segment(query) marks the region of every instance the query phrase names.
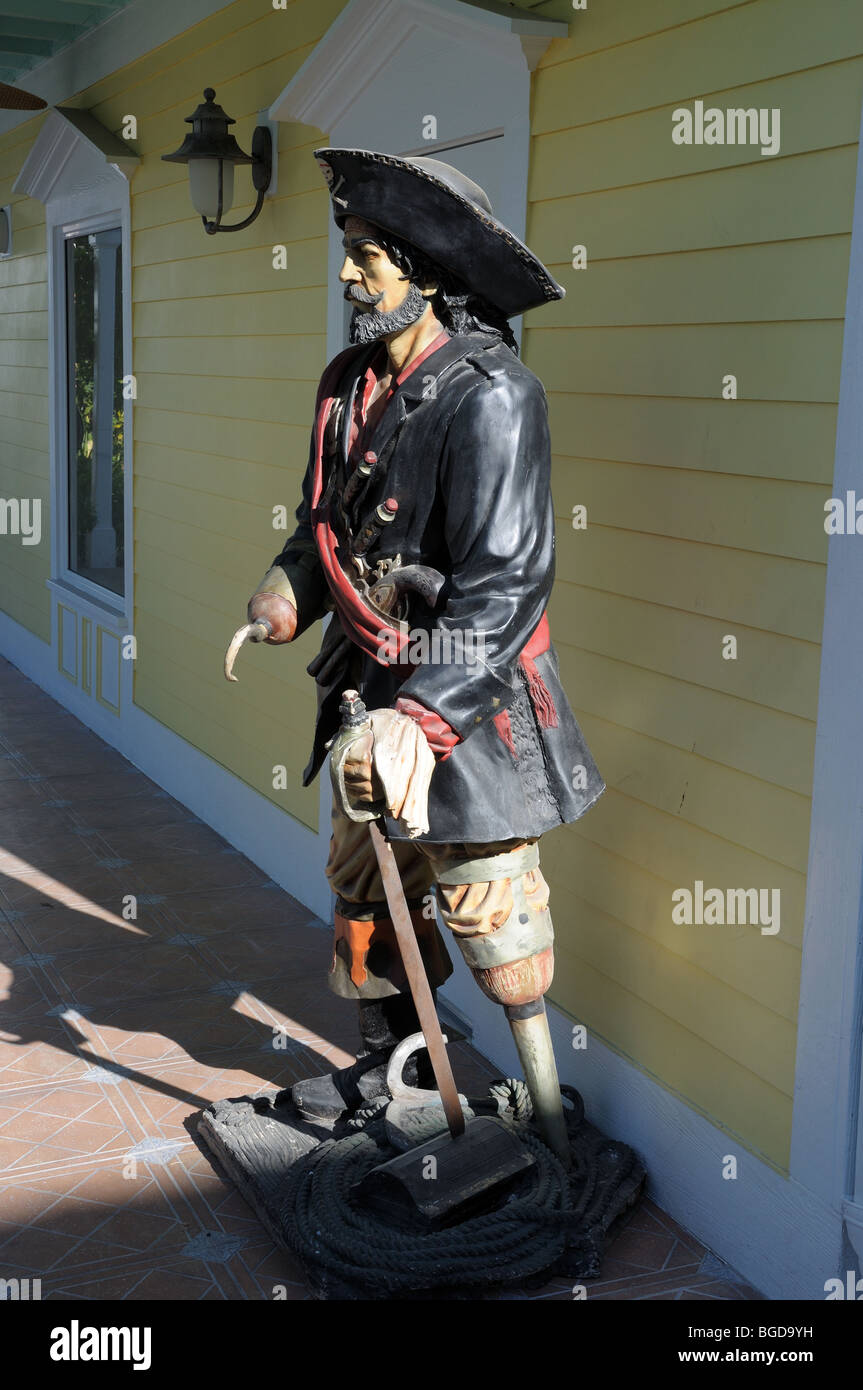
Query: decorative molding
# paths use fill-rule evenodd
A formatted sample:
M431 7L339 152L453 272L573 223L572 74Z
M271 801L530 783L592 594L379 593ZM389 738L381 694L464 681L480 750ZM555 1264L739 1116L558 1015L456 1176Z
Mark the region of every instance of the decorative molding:
M92 168L90 183L100 182L99 177L121 175L126 181L130 180L140 162L140 157L126 143L105 128L89 111L58 107L50 111L26 158L13 187L13 192L29 195L44 203L54 198L77 190L81 184L80 174L76 166L75 155L83 156L77 161Z
M543 19L509 5L487 10L461 0L351 0L270 108L271 119L300 122L329 133L415 31L426 28L444 34L454 45L482 43L484 51L502 64L533 68L553 38L569 34L567 23Z
M97 700L115 715L120 715L122 657L120 640L114 632L97 626L95 646L95 695ZM114 644L115 650L113 654L106 652L105 643ZM110 699L115 692L116 698Z

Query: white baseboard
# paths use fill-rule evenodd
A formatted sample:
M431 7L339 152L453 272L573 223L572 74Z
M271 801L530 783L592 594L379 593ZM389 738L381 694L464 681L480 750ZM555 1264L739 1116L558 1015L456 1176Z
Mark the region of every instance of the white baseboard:
M632 1145L648 1168L651 1198L718 1256L769 1298L823 1300L825 1280L844 1274L848 1246L843 1244L843 1214L824 1205L810 1190L776 1172L659 1083L597 1039L589 1038L586 1050L572 1050L572 1022L559 1010L550 1006L549 1018L562 1081L578 1087L591 1119L603 1131ZM0 651L29 677L243 853L321 919L331 921L332 901L324 870L329 836L313 833L153 718L134 707L121 719L109 714L59 674L51 647L0 612ZM453 1008L473 1020L473 1045L506 1074L518 1075L517 1055L502 1010L481 995L456 949L452 952L455 970L444 991ZM722 1176L724 1158L736 1155L738 1177L728 1181ZM321 824L328 826L329 787L322 778Z

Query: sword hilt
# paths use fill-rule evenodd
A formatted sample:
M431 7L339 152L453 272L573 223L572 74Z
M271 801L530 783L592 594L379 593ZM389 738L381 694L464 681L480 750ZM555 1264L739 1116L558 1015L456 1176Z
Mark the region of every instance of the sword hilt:
M339 710L341 725L342 729L356 729L364 727L370 727L370 721L366 707L357 690L348 689L343 692Z

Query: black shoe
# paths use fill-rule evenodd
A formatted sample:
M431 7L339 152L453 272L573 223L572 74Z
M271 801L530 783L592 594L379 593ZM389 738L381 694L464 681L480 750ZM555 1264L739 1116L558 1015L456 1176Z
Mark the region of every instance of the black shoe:
M359 1026L363 1045L354 1064L330 1073L300 1081L293 1086L291 1094L295 1107L304 1118L314 1121L334 1121L347 1112L351 1113L377 1098L391 1098L385 1079L389 1060L398 1043L421 1029L411 995L400 994L376 1000L359 1001ZM403 1078L406 1084L427 1089L435 1089L434 1076L427 1050L423 1048L408 1058L403 1071Z

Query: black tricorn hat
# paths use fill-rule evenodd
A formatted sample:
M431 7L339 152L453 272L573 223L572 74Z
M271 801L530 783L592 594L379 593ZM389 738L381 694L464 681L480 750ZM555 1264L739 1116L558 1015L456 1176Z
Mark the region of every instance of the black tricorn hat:
M314 152L330 189L336 222L341 228L349 216L357 216L414 245L440 266L452 272L471 290L510 317L540 305L563 298L565 292L531 250L493 216L490 202L484 191L464 174L444 162L424 157L408 158L361 150L322 148Z

